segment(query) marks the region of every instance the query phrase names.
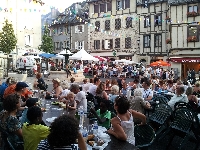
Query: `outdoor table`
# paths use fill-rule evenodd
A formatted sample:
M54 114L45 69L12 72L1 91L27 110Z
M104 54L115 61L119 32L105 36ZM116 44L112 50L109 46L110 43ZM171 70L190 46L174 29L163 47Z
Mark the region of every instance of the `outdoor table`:
M45 101L44 105L49 104L52 106L50 108L50 109L45 112L43 112L43 120L47 126L50 126L51 124L50 122L46 121L47 118L58 117L66 113L66 110L65 109L61 110L58 105L52 105L50 104L53 102L57 100L58 99L45 99ZM111 140L108 144L104 149L105 150L113 150L111 149L119 150L128 149L132 150L136 150L139 148L137 148L133 145L125 141L118 140L118 139L111 135L110 136ZM91 123L88 118L85 117L85 121L83 126L87 127L89 123L90 125ZM92 150L98 150L96 149L92 148L94 149Z

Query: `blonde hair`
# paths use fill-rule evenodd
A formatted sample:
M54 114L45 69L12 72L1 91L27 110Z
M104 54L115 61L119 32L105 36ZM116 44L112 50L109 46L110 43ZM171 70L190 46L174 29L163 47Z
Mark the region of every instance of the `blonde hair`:
M70 96L74 97L74 93L73 92L69 92L67 95L67 98L71 97Z
M61 87L64 89L68 89L69 87L69 85L67 81L65 80L64 79L61 83Z
M114 96L115 95L119 94L119 86L115 85L114 84L111 88L111 92Z
M134 96L141 96L142 98L142 90L140 88L136 88L134 91Z

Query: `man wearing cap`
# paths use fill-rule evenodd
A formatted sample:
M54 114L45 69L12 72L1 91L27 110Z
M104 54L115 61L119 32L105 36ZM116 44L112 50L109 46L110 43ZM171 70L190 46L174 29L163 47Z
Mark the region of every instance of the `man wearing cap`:
M77 84L72 84L70 88L71 92L74 92L72 93L76 94L75 99L77 104L77 108L80 108L78 107L83 106L84 112L87 112L87 100L85 94L85 92L81 91L80 92L79 85Z

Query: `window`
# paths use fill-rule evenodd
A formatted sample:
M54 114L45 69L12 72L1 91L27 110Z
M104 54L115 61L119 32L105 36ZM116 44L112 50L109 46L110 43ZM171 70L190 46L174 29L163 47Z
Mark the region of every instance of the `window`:
M117 0L117 10L123 10L124 9L124 5L123 0Z
M188 34L187 41L190 42L195 42L199 40L200 38L200 33L199 35L200 31L200 27L199 29L200 26L188 26Z
M127 37L126 39L125 37L125 48L128 48L126 49L131 48L131 37Z
M102 40L102 49L112 49L113 47L113 39L105 39L107 40Z
M148 0L142 0L142 1L144 8L148 8Z
M162 41L161 43L162 39L161 34L155 34L155 47L161 47L162 45Z
M61 43L60 41L60 49L64 48L62 47L63 45L62 41Z
M100 40L94 40L94 49L100 49Z
M120 48L120 38L116 38L115 41L115 48Z
M161 14L157 14L159 15L155 15L155 26L161 26L162 25L162 21Z
M125 0L125 9L130 8L130 0Z
M121 19L119 18L117 19L115 19L115 29L119 30L121 27Z
M79 26L75 26L75 33L83 33L84 31L84 25L77 25Z
M151 38L150 35L144 35L144 48L146 48L150 47Z
M198 6L194 5L195 6L188 6L188 12L196 12L197 14L198 10Z
M110 30L110 20L106 20L105 23L105 30Z
M100 21L96 21L95 24L95 31L99 31L100 29Z
M100 4L100 13L105 12L106 12L106 3L102 4Z
M25 46L27 46L32 47L33 45L33 35L27 35L29 34L25 35Z
M59 42L56 42L56 49L58 49Z
M99 5L94 5L94 13L99 13Z
M150 17L148 16L144 16L144 28L150 27L150 23L151 25L150 21Z
M131 17L127 17L126 20L126 28L128 28L132 27L132 18Z
M107 3L107 11L112 11L112 3Z
M67 46L68 48L70 44L69 45L69 41L68 40L66 44Z
M84 49L84 41L79 41L75 42L75 49L79 50Z

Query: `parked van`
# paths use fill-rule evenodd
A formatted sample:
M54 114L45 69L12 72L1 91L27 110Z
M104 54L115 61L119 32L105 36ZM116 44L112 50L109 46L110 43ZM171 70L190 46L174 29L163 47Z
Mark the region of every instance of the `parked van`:
M24 71L33 70L35 64L37 63L36 60L39 59L39 62L41 58L36 56L31 55L29 56L22 56L18 58L16 64L17 70Z

